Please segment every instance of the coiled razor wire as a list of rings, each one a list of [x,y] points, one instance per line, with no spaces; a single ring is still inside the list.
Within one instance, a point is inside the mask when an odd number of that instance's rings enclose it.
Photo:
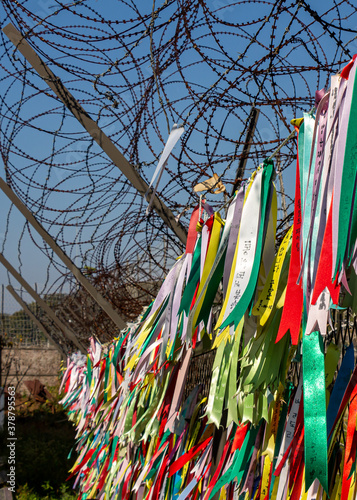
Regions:
[[[330,75],[337,72],[356,52],[357,8],[351,1],[326,0],[313,9],[308,2],[241,0],[177,0],[155,1],[109,0],[100,3],[93,0],[62,1],[58,0],[2,0],[3,26],[11,22],[141,175],[149,183],[173,123],[184,124],[185,132],[172,154],[158,189],[158,195],[187,228],[191,210],[199,200],[192,188],[198,183],[217,174],[226,187],[226,195],[206,193],[208,202],[216,209],[225,204],[236,182],[237,169],[245,141],[250,111],[253,105],[260,110],[245,173],[245,178],[288,137],[292,130],[290,120],[313,107],[316,90],[329,86]],[[155,212],[145,216],[147,204],[7,38],[2,33],[0,123],[0,146],[7,182],[59,244],[124,318],[133,320],[154,296],[173,259],[183,251],[183,245]],[[116,334],[114,325],[78,285],[71,274],[27,224],[16,222],[17,267],[24,275],[29,265],[28,242],[43,253],[43,266],[47,269],[41,293],[64,295],[56,313],[76,325],[76,331],[84,342],[92,332],[104,340]],[[296,151],[295,139],[291,139],[280,151],[278,160],[285,186],[286,213],[279,212],[279,229],[283,234],[292,211],[292,189]],[[6,255],[13,244],[14,208],[2,221],[2,252]]]

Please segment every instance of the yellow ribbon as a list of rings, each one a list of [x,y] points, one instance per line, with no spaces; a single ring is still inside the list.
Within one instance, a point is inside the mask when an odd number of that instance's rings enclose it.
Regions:
[[[196,311],[193,320],[192,325],[194,330],[206,293],[207,289],[200,298],[201,293],[204,288],[215,260],[218,249],[220,238],[221,233],[221,229],[224,224],[218,212],[214,213],[214,220],[212,228],[212,231],[207,252],[200,283],[197,293],[197,297],[200,297],[199,304],[195,307]]]
[[[263,471],[261,487],[260,500],[264,500],[268,493],[269,489],[270,475],[271,463],[272,463],[269,457],[270,456],[266,456],[264,460],[264,464]]]
[[[257,302],[252,310],[252,314],[256,316],[260,316],[260,325],[264,325],[268,319],[272,311],[277,294],[279,281],[285,257],[288,250],[292,235],[293,225],[286,234],[279,248],[279,250],[274,260],[274,262],[269,272],[266,282]]]

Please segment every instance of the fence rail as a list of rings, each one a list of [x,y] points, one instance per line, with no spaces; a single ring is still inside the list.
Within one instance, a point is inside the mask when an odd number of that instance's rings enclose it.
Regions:
[[[0,338],[3,346],[26,347],[32,347],[47,348],[51,346],[49,341],[21,308],[16,301],[6,289],[3,284],[0,291],[1,296]],[[42,313],[36,303],[29,303],[26,301],[33,313],[37,316],[41,316]]]

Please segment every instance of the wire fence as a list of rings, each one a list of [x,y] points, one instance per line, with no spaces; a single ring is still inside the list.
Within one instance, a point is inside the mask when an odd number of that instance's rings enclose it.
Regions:
[[[158,189],[158,195],[184,227],[188,228],[190,213],[199,200],[192,187],[216,174],[226,188],[225,193],[213,194],[209,189],[204,195],[216,210],[224,206],[234,186],[246,179],[292,132],[290,121],[314,107],[316,91],[327,85],[331,74],[336,72],[351,58],[357,47],[357,7],[350,1],[325,1],[312,9],[308,2],[241,0],[234,2],[211,0],[171,0],[147,2],[108,1],[100,4],[94,0],[23,2],[4,0],[1,5],[2,27],[11,22],[56,76],[59,90],[65,86],[145,182],[149,183],[173,123],[184,124],[185,132],[169,160]],[[155,295],[172,262],[184,249],[182,243],[155,212],[145,215],[147,203],[44,81],[1,31],[3,50],[1,55],[0,150],[4,163],[7,183],[98,290],[125,320],[133,321]],[[104,342],[117,335],[117,328],[78,284],[73,276],[16,210],[10,207],[2,222],[0,233],[1,252],[16,259],[15,267],[24,276],[37,261],[41,296],[62,296],[56,310],[62,321],[73,325],[77,336],[85,343],[93,333]],[[282,237],[291,218],[293,198],[292,190],[296,152],[295,140],[291,138],[281,150],[277,159],[279,199],[278,239]],[[245,146],[251,108],[260,109],[245,172],[237,171]],[[41,256],[34,260],[31,248]],[[14,279],[8,274],[7,279],[13,285]]]
[[[6,288],[2,285],[0,289],[1,308],[0,335],[3,347],[37,347],[46,348],[51,346],[51,342],[40,330],[23,310]],[[44,316],[36,302],[30,302],[28,305],[29,309],[39,318]],[[22,291],[18,290],[19,294]]]

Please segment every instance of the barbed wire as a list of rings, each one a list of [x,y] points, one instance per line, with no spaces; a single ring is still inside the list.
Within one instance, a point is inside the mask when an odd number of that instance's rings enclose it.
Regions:
[[[198,202],[192,186],[216,173],[230,192],[235,182],[236,170],[243,150],[251,107],[255,106],[260,112],[247,164],[246,177],[266,158],[272,154],[292,131],[291,120],[314,106],[315,91],[329,85],[329,77],[348,61],[357,46],[357,8],[349,1],[328,0],[314,10],[306,2],[243,0],[168,0],[154,3],[115,0],[99,4],[93,0],[50,0],[46,2],[3,0],[3,26],[11,22],[130,162],[145,181],[149,182],[168,136],[168,129],[175,123],[184,124],[185,132],[172,154],[157,194],[187,228],[191,211],[186,208]],[[145,217],[146,202],[19,53],[11,42],[2,33],[0,123],[0,146],[7,182],[66,252],[124,317],[132,320],[152,296],[176,256],[183,252],[183,245],[155,212]],[[25,271],[28,258],[27,237],[44,255],[43,262],[47,269],[41,294],[66,294],[61,314],[75,323],[84,340],[89,329],[98,329],[109,339],[116,329],[79,286],[69,272],[24,221],[23,228],[17,228],[18,269]],[[285,185],[288,220],[292,209],[293,195],[288,185],[293,183],[296,148],[294,141],[290,141],[280,150],[279,161]],[[3,252],[7,252],[13,213],[3,219]],[[207,193],[207,201],[217,209],[226,202],[224,196]],[[282,232],[285,227],[282,210],[279,222]]]

